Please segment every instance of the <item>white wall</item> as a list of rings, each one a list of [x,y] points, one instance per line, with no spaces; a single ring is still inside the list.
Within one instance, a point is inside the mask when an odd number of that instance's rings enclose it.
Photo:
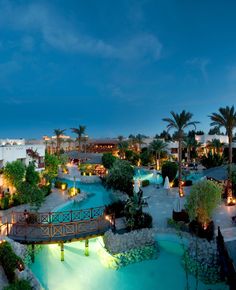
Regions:
[[[0,163],[3,167],[8,162],[10,162],[15,161],[20,159],[22,160],[24,164],[28,165],[30,161],[32,161],[31,157],[27,155],[26,151],[27,149],[31,149],[38,152],[39,156],[43,159],[45,155],[45,145],[34,145],[31,144],[27,145],[22,145],[4,146],[0,147]],[[36,166],[37,168],[37,163]],[[42,167],[41,170],[43,169]]]

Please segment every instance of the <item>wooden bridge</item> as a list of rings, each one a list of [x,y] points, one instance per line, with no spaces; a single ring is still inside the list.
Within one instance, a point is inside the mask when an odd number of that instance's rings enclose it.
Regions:
[[[95,208],[86,209],[75,211],[51,212],[44,213],[40,212],[11,212],[8,216],[4,216],[4,220],[0,224],[0,234],[5,235],[14,240],[24,244],[38,244],[61,243],[76,240],[87,240],[87,239],[102,235],[115,224],[112,216],[106,215],[104,213],[104,207],[97,207]]]

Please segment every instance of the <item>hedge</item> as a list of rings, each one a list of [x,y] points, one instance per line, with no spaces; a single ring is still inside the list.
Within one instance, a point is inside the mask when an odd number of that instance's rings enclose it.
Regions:
[[[22,259],[15,254],[9,242],[5,241],[1,243],[0,244],[0,263],[1,263],[9,282],[14,282],[16,278],[14,270],[15,271],[16,269],[23,270],[24,268],[24,264]]]

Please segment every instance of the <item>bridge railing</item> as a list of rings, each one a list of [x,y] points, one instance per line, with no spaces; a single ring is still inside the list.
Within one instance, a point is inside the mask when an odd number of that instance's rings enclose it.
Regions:
[[[33,223],[37,223],[41,224],[48,223],[55,223],[76,222],[86,220],[96,219],[104,215],[104,211],[105,207],[103,206],[99,206],[101,207],[96,207],[87,209],[75,210],[71,210],[59,212],[26,212],[28,211],[20,212],[12,212],[11,215],[11,223],[20,223],[24,222],[32,224]]]
[[[16,240],[28,242],[46,242],[75,239],[91,236],[103,233],[111,227],[111,223],[103,217],[99,217],[99,218],[91,220],[84,220],[76,222],[68,222],[56,224],[51,223],[39,224],[35,224],[19,223],[13,224],[9,233],[9,236]]]
[[[22,212],[12,212],[10,216],[5,217],[6,234],[13,239],[23,242],[50,242],[77,238],[82,238],[87,236],[91,236],[104,233],[107,230],[114,227],[114,217],[111,215],[105,215],[104,212],[105,206],[74,211],[52,212],[30,212],[26,211]]]

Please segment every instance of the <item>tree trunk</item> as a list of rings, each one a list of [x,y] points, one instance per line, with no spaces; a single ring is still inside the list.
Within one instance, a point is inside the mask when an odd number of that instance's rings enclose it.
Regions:
[[[178,173],[179,177],[178,175],[179,191],[179,196],[183,196],[182,180],[182,139],[179,139],[179,146],[178,159],[179,157],[178,164],[179,168]]]
[[[156,165],[156,170],[158,170],[158,162],[157,164],[158,161],[157,152],[155,152],[155,159],[156,163],[155,161]]]
[[[187,147],[187,162],[189,165],[190,161],[190,149],[191,148]]]
[[[158,155],[158,161],[159,171],[160,169],[160,156],[161,152],[159,152]]]

